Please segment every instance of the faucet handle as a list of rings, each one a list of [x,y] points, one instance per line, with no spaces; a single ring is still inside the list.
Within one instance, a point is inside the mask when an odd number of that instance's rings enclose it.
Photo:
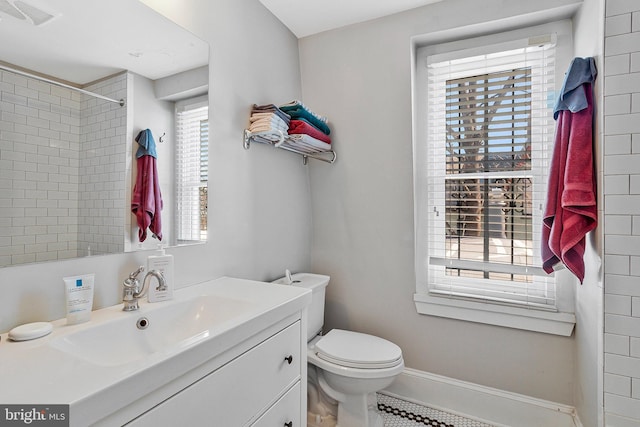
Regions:
[[[139,266],[137,270],[131,273],[130,272],[129,279],[133,280],[136,279],[139,274],[145,270],[144,266]]]
[[[129,274],[128,278],[124,280],[123,284],[125,293],[130,292],[137,292],[139,285],[139,281],[136,277],[144,270],[144,266],[140,266],[137,270]]]

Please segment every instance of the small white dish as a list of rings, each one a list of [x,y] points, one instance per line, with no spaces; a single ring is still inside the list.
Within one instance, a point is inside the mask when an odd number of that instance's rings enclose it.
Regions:
[[[36,339],[47,335],[51,333],[53,329],[52,323],[48,322],[35,322],[18,326],[9,331],[8,338],[13,341],[24,341]]]

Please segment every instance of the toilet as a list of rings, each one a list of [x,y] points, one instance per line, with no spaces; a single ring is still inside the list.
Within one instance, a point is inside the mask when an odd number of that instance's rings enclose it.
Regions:
[[[307,331],[308,345],[308,427],[383,427],[383,420],[377,409],[376,393],[391,384],[404,368],[404,363],[401,349],[390,341],[371,335],[338,329],[334,329],[323,335],[325,292],[330,276],[305,273],[290,274],[288,270],[286,276],[273,282],[304,287],[312,291],[312,301],[308,311]]]

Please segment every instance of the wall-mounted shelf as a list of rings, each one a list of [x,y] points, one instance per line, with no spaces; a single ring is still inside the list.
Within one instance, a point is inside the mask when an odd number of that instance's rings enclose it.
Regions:
[[[307,159],[311,158],[333,164],[337,157],[335,151],[323,149],[315,146],[307,141],[294,135],[288,135],[280,131],[260,132],[251,132],[245,129],[243,139],[243,147],[248,150],[252,141],[265,144],[301,155],[303,158],[303,163],[307,165]]]

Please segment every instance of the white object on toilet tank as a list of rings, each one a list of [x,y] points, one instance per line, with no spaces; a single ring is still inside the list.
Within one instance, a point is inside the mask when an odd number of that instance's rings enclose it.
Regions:
[[[273,283],[298,286],[312,290],[312,300],[308,310],[307,335],[307,340],[309,341],[314,338],[317,334],[321,332],[324,320],[325,291],[330,279],[330,276],[308,273],[297,273],[287,275],[273,282]]]

